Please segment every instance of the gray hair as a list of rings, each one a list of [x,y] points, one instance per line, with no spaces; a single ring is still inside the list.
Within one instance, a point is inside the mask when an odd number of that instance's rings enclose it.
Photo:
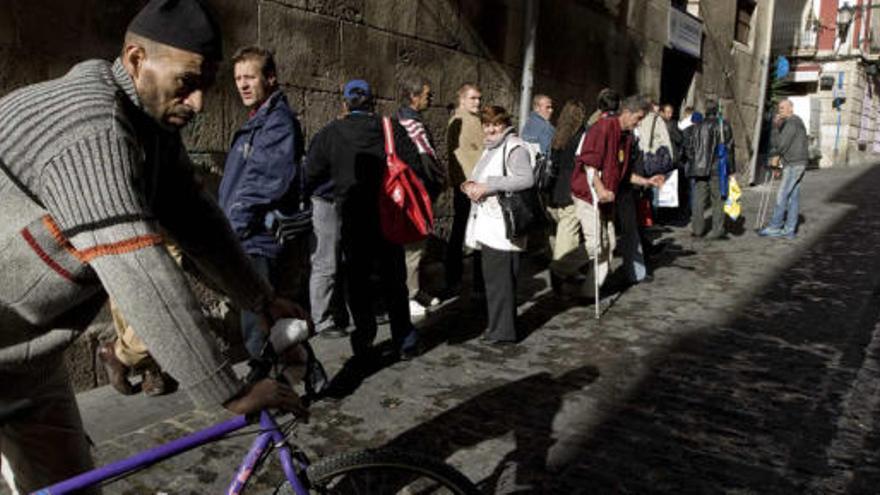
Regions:
[[[539,93],[540,94],[535,94],[532,100],[532,109],[536,109],[542,100],[546,99],[551,101],[552,103],[552,97],[551,99],[548,95]]]
[[[410,98],[421,94],[425,86],[431,86],[430,80],[425,77],[417,75],[405,77],[400,81],[399,90],[400,101],[404,104],[410,104]]]
[[[634,113],[641,111],[647,113],[651,111],[652,107],[651,103],[646,98],[641,95],[631,95],[623,100],[620,104],[620,111],[627,111]]]

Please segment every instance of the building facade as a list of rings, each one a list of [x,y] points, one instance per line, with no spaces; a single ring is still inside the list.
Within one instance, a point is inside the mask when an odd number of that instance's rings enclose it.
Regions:
[[[824,167],[868,160],[880,152],[880,123],[877,118],[880,107],[880,96],[878,92],[878,61],[880,57],[880,2],[873,0],[777,0],[777,10],[774,24],[773,57],[783,56],[789,61],[790,71],[776,86],[780,96],[786,96],[794,102],[796,113],[804,119],[816,154],[822,153],[817,162]]]

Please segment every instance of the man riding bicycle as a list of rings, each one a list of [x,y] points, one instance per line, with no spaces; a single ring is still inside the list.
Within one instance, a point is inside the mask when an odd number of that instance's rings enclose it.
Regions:
[[[263,314],[268,323],[283,316],[305,316],[297,306],[274,296],[272,289],[250,266],[221,211],[195,181],[179,132],[202,109],[206,90],[212,82],[221,53],[221,35],[217,23],[200,0],[151,0],[129,25],[121,55],[112,63],[101,60],[82,61],[61,78],[16,90],[0,100],[0,270],[4,274],[0,292],[0,399],[33,398],[36,407],[25,418],[0,427],[3,478],[15,489],[26,492],[93,467],[87,441],[62,357],[64,348],[83,331],[109,294],[147,345],[157,362],[177,380],[198,406],[221,404],[235,413],[246,413],[266,407],[296,408],[299,400],[291,389],[268,379],[245,387],[216,347],[200,308],[181,271],[163,246],[163,234],[173,239],[207,276],[223,289],[239,307]]]

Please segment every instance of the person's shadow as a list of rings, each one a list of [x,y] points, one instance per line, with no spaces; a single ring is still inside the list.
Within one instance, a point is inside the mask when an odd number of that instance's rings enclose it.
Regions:
[[[387,446],[407,450],[431,453],[435,458],[446,459],[460,450],[512,432],[516,446],[514,450],[505,455],[488,476],[477,482],[483,493],[525,494],[545,493],[548,451],[555,443],[553,424],[567,394],[581,390],[598,378],[599,372],[596,367],[588,365],[554,376],[546,370],[486,391],[424,423],[405,432],[388,442]]]

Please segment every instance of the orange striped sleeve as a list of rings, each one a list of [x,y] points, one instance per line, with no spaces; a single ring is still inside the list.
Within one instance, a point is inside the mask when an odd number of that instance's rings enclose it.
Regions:
[[[100,244],[84,250],[77,250],[63,234],[58,226],[50,216],[46,214],[43,218],[44,225],[56,241],[61,246],[83,263],[87,263],[95,258],[108,255],[116,255],[130,252],[150,246],[162,244],[164,242],[162,234],[148,234],[112,243],[104,244]]]

